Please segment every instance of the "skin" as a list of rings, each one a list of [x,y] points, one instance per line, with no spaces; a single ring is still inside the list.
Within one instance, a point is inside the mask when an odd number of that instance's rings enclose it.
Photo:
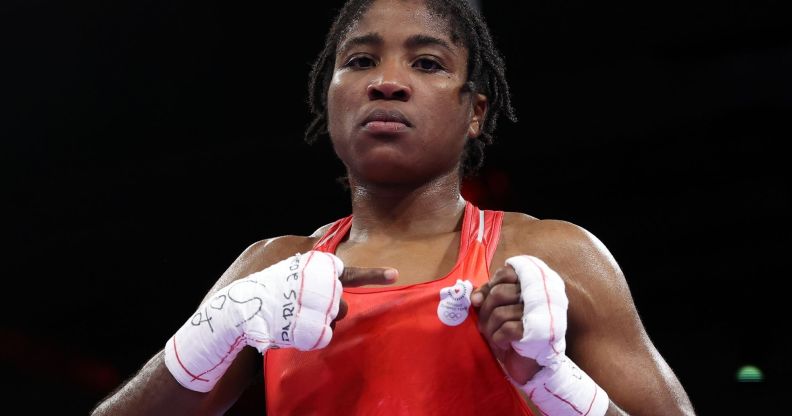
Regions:
[[[339,46],[334,74],[328,93],[328,126],[335,151],[346,166],[351,187],[353,222],[348,238],[339,245],[336,253],[346,264],[343,286],[374,286],[394,283],[385,277],[386,268],[398,269],[397,286],[437,279],[449,272],[455,263],[464,204],[460,194],[459,162],[466,140],[476,140],[486,119],[487,100],[485,96],[462,91],[466,76],[467,49],[451,42],[445,22],[427,11],[420,1],[378,0],[364,15]],[[568,305],[567,355],[607,392],[612,402],[607,414],[693,414],[691,403],[676,377],[650,341],[638,316],[625,277],[606,247],[592,234],[569,222],[541,220],[519,213],[506,213],[489,283],[475,290],[472,300],[480,318],[480,331],[508,372],[518,382],[528,381],[539,369],[535,361],[516,355],[509,343],[522,337],[522,312],[516,275],[511,267],[503,267],[507,258],[526,253],[541,258],[565,280]],[[93,414],[221,414],[233,404],[256,374],[262,356],[249,347],[242,351],[213,391],[204,395],[182,388],[165,368],[161,351],[150,360],[137,375],[99,405]],[[310,236],[286,236],[259,241],[244,251],[208,293],[294,254],[310,250],[329,226],[324,226]],[[407,124],[366,123],[367,116],[376,111],[398,112],[407,120]],[[343,300],[339,320],[347,309]]]

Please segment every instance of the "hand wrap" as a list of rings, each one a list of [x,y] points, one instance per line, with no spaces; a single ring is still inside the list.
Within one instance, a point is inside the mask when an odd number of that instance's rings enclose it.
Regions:
[[[342,288],[339,278],[344,268],[343,262],[332,254],[316,251],[310,251],[304,254],[298,254],[232,283],[218,291],[202,304],[191,318],[166,342],[164,363],[180,384],[189,389],[202,392],[209,392],[225,372],[243,346],[249,345],[262,352],[270,348],[284,348],[293,347],[304,351],[323,348],[331,341],[332,330],[329,326],[338,314]]]
[[[605,414],[609,405],[608,396],[602,388],[565,355],[568,299],[565,293],[564,283],[560,276],[541,260],[532,256],[522,255],[509,258],[506,262],[514,268],[520,281],[522,301],[524,305],[522,322],[524,330],[522,340],[512,342],[512,347],[518,354],[536,360],[538,364],[544,367],[530,380],[524,386],[512,381],[515,385],[526,393],[534,404],[546,415],[595,415],[600,416]]]

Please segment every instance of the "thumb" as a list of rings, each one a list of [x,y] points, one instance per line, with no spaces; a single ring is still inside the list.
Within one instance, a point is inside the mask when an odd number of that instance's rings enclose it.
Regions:
[[[491,287],[489,282],[488,282],[473,291],[471,295],[471,302],[473,306],[477,308],[480,307],[484,300],[488,295],[490,291]]]

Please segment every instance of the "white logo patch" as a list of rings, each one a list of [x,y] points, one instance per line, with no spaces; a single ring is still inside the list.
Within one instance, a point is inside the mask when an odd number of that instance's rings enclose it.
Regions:
[[[437,311],[438,317],[443,323],[449,326],[456,326],[460,324],[467,318],[469,308],[471,304],[470,298],[473,287],[472,283],[468,280],[463,281],[458,279],[455,285],[451,287],[446,287],[440,290],[440,300]]]

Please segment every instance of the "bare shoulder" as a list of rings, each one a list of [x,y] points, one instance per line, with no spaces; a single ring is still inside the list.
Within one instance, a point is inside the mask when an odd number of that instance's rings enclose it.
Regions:
[[[250,274],[264,269],[293,255],[311,250],[315,244],[332,224],[328,224],[319,228],[309,236],[291,235],[285,235],[259,240],[247,246],[223,274],[209,293],[213,292],[229,284],[235,280],[242,278]]]
[[[621,288],[622,295],[627,295],[626,284],[622,273],[616,261],[605,245],[593,233],[578,225],[564,220],[542,220],[525,214],[509,212],[504,215],[499,246],[493,261],[493,268],[501,267],[509,256],[524,254],[532,255],[541,259],[562,276],[571,290],[577,289],[583,294],[598,287]]]
[[[593,234],[579,225],[564,220],[543,220],[521,213],[507,212],[504,216],[501,232],[501,247],[507,256],[533,252],[558,261],[574,261],[570,257],[577,258],[583,253],[610,255],[603,243]]]
[[[270,266],[270,265],[301,252],[309,251],[326,232],[332,224],[327,224],[320,227],[309,236],[287,235],[264,239],[255,242],[247,247],[239,256],[234,265],[245,269],[246,274],[254,272]]]

